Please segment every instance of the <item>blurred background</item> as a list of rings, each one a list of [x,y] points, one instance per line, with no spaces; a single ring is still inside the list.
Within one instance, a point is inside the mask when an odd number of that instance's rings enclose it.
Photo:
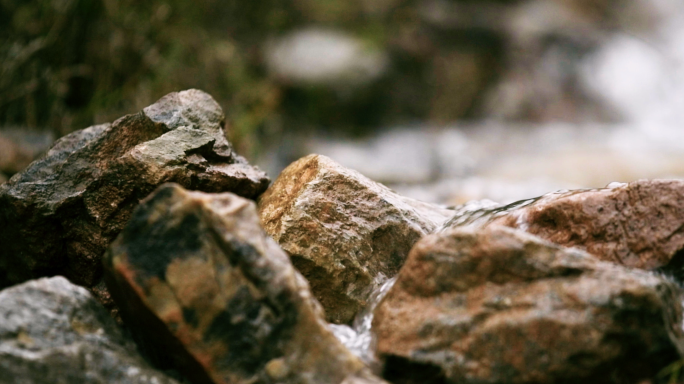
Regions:
[[[211,93],[226,111],[229,127],[227,134],[239,152],[274,176],[292,161],[311,152],[324,154],[408,196],[449,205],[485,198],[504,203],[559,189],[603,186],[610,182],[684,175],[684,2],[678,0],[229,0],[164,1],[102,0],[0,0],[0,182],[22,169],[61,135],[138,111],[169,92],[195,87]]]

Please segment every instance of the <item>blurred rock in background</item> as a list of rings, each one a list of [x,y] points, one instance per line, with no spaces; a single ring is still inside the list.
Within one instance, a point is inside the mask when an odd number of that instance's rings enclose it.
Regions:
[[[190,3],[177,0],[138,2],[127,0],[3,0],[0,7],[0,59],[0,126],[31,127],[59,136],[142,108],[168,92],[195,87],[210,92],[227,111],[229,137],[239,151],[275,175],[292,161],[314,150],[377,179],[409,188],[429,184],[440,191],[425,196],[434,201],[451,202],[483,197],[510,199],[555,187],[600,186],[608,180],[682,174],[676,165],[680,158],[671,156],[684,109],[683,4],[677,0],[480,0],[327,0],[267,0],[258,2],[203,0]],[[554,133],[560,121],[568,124],[563,135],[545,135],[548,123]],[[630,148],[615,154],[614,145]],[[635,159],[649,158],[646,165]]]

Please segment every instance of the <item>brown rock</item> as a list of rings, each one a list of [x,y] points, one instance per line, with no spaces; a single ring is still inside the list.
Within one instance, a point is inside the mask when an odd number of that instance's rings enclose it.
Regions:
[[[480,225],[503,225],[524,230],[560,245],[581,248],[603,260],[637,268],[650,269],[666,266],[684,246],[684,180],[641,180],[627,184],[613,184],[609,188],[549,194],[505,209],[496,209],[480,218]],[[465,224],[455,217],[449,227]],[[684,262],[684,257],[678,257],[675,264]]]
[[[486,229],[454,229],[426,237],[415,245],[394,286],[376,310],[373,324],[378,337],[377,352],[385,360],[385,378],[392,382],[413,383],[573,383],[582,380],[593,383],[615,382],[636,383],[641,379],[652,377],[668,364],[682,356],[684,337],[682,326],[681,291],[675,284],[655,274],[600,261],[580,250],[556,246],[524,232],[502,227],[493,227]]]
[[[371,291],[385,280],[397,274],[413,244],[423,236],[439,227],[452,211],[404,197],[352,170],[346,169],[325,156],[310,155],[295,162],[285,169],[274,183],[259,199],[259,213],[262,226],[290,256],[295,267],[308,279],[314,294],[324,307],[328,321],[336,323],[348,323],[364,305]]]
[[[18,283],[35,277],[62,274],[77,284],[89,287],[96,286],[102,277],[101,256],[128,220],[134,207],[160,184],[171,180],[188,188],[214,192],[229,191],[254,199],[267,187],[268,179],[264,173],[250,165],[233,151],[223,132],[224,116],[220,106],[207,94],[195,89],[167,95],[139,113],[123,117],[111,124],[98,125],[75,132],[57,141],[46,155],[0,188],[0,287]],[[101,300],[106,301],[106,291],[95,289]]]
[[[105,256],[107,285],[121,308],[123,319],[136,332],[139,343],[162,366],[174,366],[193,383],[342,383],[373,382],[362,363],[345,348],[326,327],[320,307],[312,297],[305,280],[292,266],[286,254],[261,230],[254,203],[231,194],[209,194],[187,191],[172,183],[162,187],[142,203]]]

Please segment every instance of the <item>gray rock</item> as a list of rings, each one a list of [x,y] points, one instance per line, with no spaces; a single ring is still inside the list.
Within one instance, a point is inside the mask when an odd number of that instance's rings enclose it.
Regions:
[[[269,185],[267,176],[233,151],[223,132],[224,116],[220,106],[207,94],[196,89],[167,95],[139,113],[125,116],[110,124],[98,125],[75,132],[57,141],[45,156],[0,187],[0,251],[0,287],[42,276],[63,275],[75,283],[87,287],[97,287],[102,276],[101,256],[128,220],[134,207],[160,184],[171,180],[188,188],[212,192],[229,191],[254,199]],[[105,289],[93,290],[105,304],[110,301]]]
[[[72,284],[62,277],[55,277],[35,280],[0,291],[0,384],[69,384],[73,383],[96,384],[174,384],[176,381],[153,369],[141,358],[131,340],[125,338],[107,312],[85,289]]]
[[[324,307],[328,321],[335,323],[349,323],[358,311],[365,306],[372,291],[399,271],[412,245],[423,236],[439,228],[453,211],[398,195],[383,185],[372,181],[357,172],[343,167],[325,156],[309,155],[290,165],[259,200],[259,213],[262,226],[289,254],[294,265],[310,282],[314,294]]]

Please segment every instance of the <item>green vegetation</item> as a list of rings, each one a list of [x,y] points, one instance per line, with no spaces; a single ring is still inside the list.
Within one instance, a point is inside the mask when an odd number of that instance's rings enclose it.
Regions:
[[[17,125],[51,130],[60,135],[137,111],[169,92],[190,88],[199,88],[212,94],[226,110],[230,126],[229,134],[241,153],[249,155],[259,150],[256,138],[278,133],[285,129],[329,128],[358,133],[383,124],[420,120],[449,121],[469,114],[489,75],[480,69],[492,66],[493,48],[487,44],[468,44],[465,55],[455,56],[448,52],[463,52],[461,45],[453,46],[453,41],[470,40],[468,32],[451,32],[447,35],[430,34],[418,17],[413,0],[279,0],[201,0],[190,2],[179,0],[134,1],[130,0],[0,0],[0,95],[0,126]],[[322,87],[296,87],[270,77],[263,63],[263,44],[273,37],[302,26],[323,26],[347,30],[371,46],[382,47],[391,54],[392,65],[383,78],[348,93]],[[475,74],[461,69],[463,65],[477,69]],[[441,72],[457,74],[452,81]]]

